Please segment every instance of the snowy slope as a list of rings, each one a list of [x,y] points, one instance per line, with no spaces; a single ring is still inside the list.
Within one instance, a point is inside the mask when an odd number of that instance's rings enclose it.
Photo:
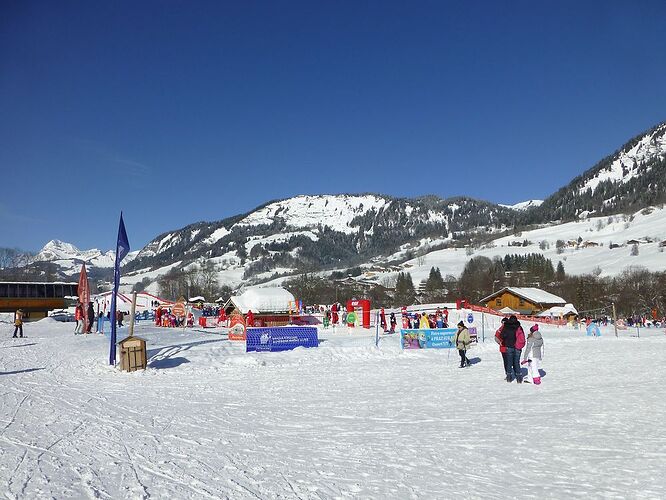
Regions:
[[[386,199],[373,195],[327,195],[307,196],[303,195],[270,204],[265,207],[252,213],[236,224],[240,226],[265,225],[274,223],[277,216],[286,222],[287,227],[304,229],[317,227],[324,224],[336,231],[348,233],[358,231],[350,224],[354,218],[371,210],[378,210],[390,203]]]
[[[543,200],[528,200],[526,201],[517,203],[513,205],[506,205],[500,204],[500,206],[511,209],[516,210],[528,210],[528,209],[540,206],[543,202]]]
[[[606,181],[623,184],[640,175],[651,167],[645,164],[656,157],[666,158],[666,122],[642,137],[634,144],[621,150],[609,165],[600,170],[595,176],[587,180],[578,190],[581,194],[588,190],[594,191],[601,182]]]
[[[581,331],[544,329],[546,351],[542,386],[506,384],[496,343],[490,341],[472,348],[469,355],[475,364],[464,371],[457,368],[457,353],[448,351],[400,352],[397,336],[385,336],[375,349],[373,334],[323,331],[321,347],[281,353],[245,354],[242,345],[228,342],[224,331],[163,330],[139,324],[137,333],[148,341],[149,370],[124,374],[108,366],[108,336],[72,336],[72,325],[45,321],[26,325],[27,340],[0,340],[0,374],[4,386],[0,414],[0,486],[7,498],[318,499],[352,498],[375,499],[440,498],[620,498],[653,499],[666,497],[666,479],[663,475],[666,409],[664,369],[644,370],[637,384],[635,366],[663,366],[666,362],[666,337],[663,330],[641,330],[640,340],[625,330],[617,340],[607,329],[600,338],[585,337]]]
[[[508,254],[541,253],[555,265],[561,260],[568,274],[587,274],[598,268],[601,276],[610,276],[619,274],[629,266],[642,266],[652,271],[666,271],[666,250],[659,243],[666,240],[666,208],[655,208],[640,212],[628,217],[622,215],[590,218],[558,225],[549,225],[542,228],[523,232],[518,236],[506,236],[495,240],[471,253],[466,248],[452,248],[435,251],[405,262],[403,269],[410,272],[415,284],[427,278],[431,267],[439,267],[443,275],[459,276],[469,259],[476,256],[503,257]],[[571,241],[580,238],[584,241],[578,246],[568,246],[559,254],[556,247],[557,240]],[[639,255],[631,257],[631,246],[626,242],[639,239]],[[371,279],[378,282],[387,277],[394,276],[396,272],[374,274]],[[511,246],[510,243],[522,243],[525,239],[530,243],[526,246]],[[544,241],[547,248],[541,250],[540,243]],[[621,246],[610,249],[611,243]]]

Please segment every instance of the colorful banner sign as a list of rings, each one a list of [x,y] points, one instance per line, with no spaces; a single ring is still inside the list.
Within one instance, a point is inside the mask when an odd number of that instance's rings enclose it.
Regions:
[[[234,309],[230,317],[230,323],[228,335],[229,340],[246,340],[246,328],[245,319],[241,313]]]
[[[453,348],[454,339],[457,329],[455,328],[443,328],[441,329],[401,329],[401,344],[403,349],[445,348]]]
[[[246,336],[246,352],[256,351],[257,352],[275,352],[289,350],[299,347],[317,347],[319,344],[317,328],[313,327],[264,327],[248,329]]]

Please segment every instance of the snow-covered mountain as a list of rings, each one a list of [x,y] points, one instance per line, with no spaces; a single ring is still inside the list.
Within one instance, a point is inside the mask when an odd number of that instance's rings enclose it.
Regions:
[[[354,266],[391,267],[419,256],[419,261],[433,252],[455,252],[455,265],[447,258],[442,261],[446,273],[459,271],[469,255],[461,247],[494,249],[485,253],[493,255],[516,251],[515,245],[505,245],[502,239],[525,228],[570,237],[567,221],[593,221],[595,227],[604,226],[609,238],[619,242],[635,238],[658,245],[666,236],[642,224],[637,235],[628,232],[628,219],[622,224],[594,216],[604,215],[633,214],[642,221],[643,209],[651,205],[650,213],[658,214],[646,219],[663,225],[661,215],[666,196],[666,123],[662,123],[629,142],[544,201],[531,200],[511,205],[499,205],[463,197],[444,199],[434,196],[406,199],[374,194],[307,195],[269,202],[247,213],[214,222],[199,222],[158,236],[138,252],[132,252],[124,261],[123,280],[129,285],[146,279],[155,285],[155,280],[169,271],[209,265],[214,267],[221,282],[232,286],[269,280],[303,271],[343,270]],[[70,244],[55,240],[48,243],[33,259],[33,264],[55,263],[62,275],[75,275],[84,261],[92,269],[107,273],[114,264],[114,251],[80,250]],[[571,272],[585,272],[598,265],[604,274],[618,273],[627,257],[616,251],[607,255],[609,241],[596,250],[596,260],[579,259],[579,255],[593,255],[588,251],[567,256],[579,263],[566,269]],[[629,260],[627,264],[645,264],[652,270],[662,270],[666,260],[656,245],[649,258]],[[548,235],[525,233],[531,242],[524,249],[532,251],[536,240],[549,242]]]
[[[517,203],[513,205],[508,205],[500,204],[500,206],[511,209],[516,210],[527,210],[532,208],[539,207],[543,202],[543,200],[528,200],[526,201]]]
[[[29,264],[52,263],[56,264],[60,272],[66,275],[74,275],[80,271],[81,264],[85,262],[87,267],[99,269],[113,268],[115,260],[115,252],[111,250],[104,252],[98,249],[80,250],[72,244],[58,240],[51,240],[30,260]],[[127,255],[123,261],[123,265],[125,265],[135,258],[139,251]]]
[[[662,123],[645,134],[627,144],[608,161],[595,170],[592,176],[584,180],[578,191],[583,195],[587,190],[594,192],[602,182],[610,182],[616,184],[625,184],[631,180],[647,173],[654,167],[656,161],[666,159],[666,123]]]
[[[524,223],[542,223],[553,220],[574,220],[580,216],[603,215],[635,212],[645,207],[666,202],[666,121],[633,138],[613,154],[604,159],[549,197],[537,209],[526,213]]]
[[[158,236],[139,252],[135,261],[127,267],[128,272],[152,270],[178,261],[183,265],[204,259],[212,261],[223,269],[242,269],[241,274],[248,278],[261,279],[276,273],[285,273],[308,269],[327,269],[361,264],[375,257],[392,254],[404,244],[414,239],[430,238],[441,243],[467,238],[476,233],[491,234],[500,232],[512,226],[516,216],[515,211],[485,202],[466,198],[458,198],[446,200],[431,196],[414,199],[400,199],[371,194],[361,195],[306,195],[268,203],[247,214],[211,223],[199,223]]]

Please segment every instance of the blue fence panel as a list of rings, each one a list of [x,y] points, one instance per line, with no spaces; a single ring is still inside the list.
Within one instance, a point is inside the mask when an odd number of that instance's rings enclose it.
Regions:
[[[263,327],[261,328],[248,328],[246,334],[246,352],[256,351],[257,352],[275,352],[293,349],[297,347],[317,347],[319,344],[317,328],[313,327]]]

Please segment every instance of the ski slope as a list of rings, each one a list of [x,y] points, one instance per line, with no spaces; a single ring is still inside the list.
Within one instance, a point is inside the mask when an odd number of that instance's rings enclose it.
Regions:
[[[148,340],[149,370],[125,374],[107,365],[108,336],[73,336],[73,325],[46,320],[25,325],[27,339],[7,339],[10,325],[3,324],[0,345],[0,488],[7,498],[168,498],[173,499],[374,498],[666,498],[666,430],[662,424],[666,416],[665,384],[666,336],[663,330],[625,331],[618,340],[606,329],[602,338],[591,338],[576,330],[545,329],[545,373],[542,386],[506,384],[495,342],[475,346],[470,353],[474,366],[459,370],[455,351],[401,352],[397,335],[383,337],[376,349],[373,332],[322,331],[320,348],[279,353],[244,354],[242,345],[228,342],[224,331],[168,330],[140,324],[136,333]]]

